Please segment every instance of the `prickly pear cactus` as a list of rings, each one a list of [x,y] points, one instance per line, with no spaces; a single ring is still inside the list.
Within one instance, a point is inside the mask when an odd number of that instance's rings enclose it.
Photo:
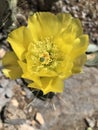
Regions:
[[[10,20],[11,14],[11,12],[8,1],[6,0],[1,0],[0,3],[0,29],[4,28],[8,28],[11,24],[11,18]]]

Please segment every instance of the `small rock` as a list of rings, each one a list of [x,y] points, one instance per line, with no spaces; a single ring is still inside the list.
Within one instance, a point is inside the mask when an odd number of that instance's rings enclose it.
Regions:
[[[20,126],[20,130],[36,130],[34,128],[26,124],[24,124]]]
[[[0,59],[4,57],[2,56],[4,56],[6,52],[5,49],[1,48],[0,51]]]
[[[43,124],[45,123],[43,118],[41,114],[42,113],[37,112],[35,116],[35,120],[38,121],[41,125],[45,125]]]
[[[36,121],[34,120],[32,120],[31,124],[34,126],[36,126]]]
[[[21,14],[17,14],[16,16],[18,23],[17,21],[18,26],[22,25],[26,26],[27,24],[25,16]]]
[[[96,123],[94,118],[86,117],[86,120],[90,128],[94,128],[95,124]]]
[[[26,96],[26,92],[24,91],[21,92],[23,96]]]
[[[31,105],[28,110],[29,113],[31,113],[33,108],[32,107]]]
[[[18,107],[19,105],[18,101],[16,99],[12,99],[12,101],[11,101],[13,105],[13,106]]]

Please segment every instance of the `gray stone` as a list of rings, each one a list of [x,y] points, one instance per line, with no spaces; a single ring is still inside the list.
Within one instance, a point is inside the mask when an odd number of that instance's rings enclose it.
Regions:
[[[53,101],[52,101],[55,106],[55,110],[52,109],[51,104],[47,107],[44,107],[42,102],[42,106],[41,107],[41,103],[37,103],[37,106],[36,106],[43,116],[44,117],[47,128],[47,129],[52,130],[56,129],[57,130],[76,130],[76,129],[78,126],[80,130],[81,125],[86,116],[92,116],[93,113],[98,110],[98,70],[95,68],[89,68],[85,67],[83,73],[75,75],[70,78],[65,80],[65,85],[64,92],[60,95],[57,96],[59,97],[54,97]],[[82,126],[84,126],[83,124]]]

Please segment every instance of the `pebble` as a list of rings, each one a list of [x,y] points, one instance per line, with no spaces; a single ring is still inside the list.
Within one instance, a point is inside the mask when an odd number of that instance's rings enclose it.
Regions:
[[[95,119],[94,118],[86,117],[86,119],[85,119],[87,122],[90,128],[94,128],[95,124]]]
[[[18,130],[36,130],[34,128],[26,124],[22,124],[24,125],[20,125],[20,129]]]
[[[36,120],[42,125],[46,124],[45,123],[42,115],[40,114],[42,113],[37,112],[35,116],[35,120]]]
[[[5,49],[1,48],[0,49],[0,59],[4,57],[2,56],[4,56],[6,52]]]
[[[18,101],[16,99],[12,99],[11,101],[13,105],[13,106],[18,107],[19,105]]]

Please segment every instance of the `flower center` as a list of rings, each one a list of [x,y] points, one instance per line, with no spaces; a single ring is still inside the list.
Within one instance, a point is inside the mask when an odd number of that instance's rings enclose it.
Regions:
[[[40,69],[45,67],[49,69],[56,70],[63,60],[64,58],[64,56],[62,52],[58,46],[59,45],[55,44],[52,38],[46,38],[46,39],[38,41],[31,43],[30,49],[31,51],[29,53],[32,60],[32,67],[35,71],[39,71]],[[29,57],[28,58],[29,60]]]

